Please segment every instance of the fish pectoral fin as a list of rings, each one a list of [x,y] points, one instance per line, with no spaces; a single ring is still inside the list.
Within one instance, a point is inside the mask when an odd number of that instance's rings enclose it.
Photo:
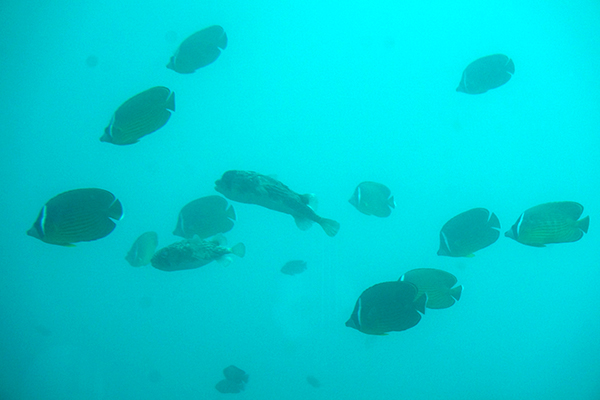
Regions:
[[[312,221],[308,219],[302,217],[298,217],[294,216],[294,219],[297,226],[300,230],[306,230],[310,229],[312,225]]]
[[[230,265],[232,261],[232,259],[229,255],[225,255],[218,258],[217,261],[221,266],[226,267]]]

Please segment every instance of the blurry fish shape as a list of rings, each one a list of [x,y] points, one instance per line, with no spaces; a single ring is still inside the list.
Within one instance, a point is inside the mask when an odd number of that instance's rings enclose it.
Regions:
[[[144,233],[138,237],[127,254],[125,258],[131,266],[138,267],[148,265],[158,245],[158,236],[156,232],[150,231]]]
[[[315,388],[319,388],[321,385],[320,381],[315,377],[311,375],[310,375],[306,377],[307,382],[313,387]]]
[[[220,392],[225,394],[230,393],[238,393],[245,389],[245,385],[243,382],[239,382],[233,381],[226,379],[224,379],[220,381],[215,385],[216,390]]]
[[[226,241],[222,235],[217,235],[209,240],[203,240],[196,236],[191,239],[187,239],[172,244],[157,251],[153,256],[151,260],[152,266],[160,270],[167,271],[173,271],[199,268],[215,260],[227,267],[231,262],[230,253],[242,258],[245,254],[245,247],[243,243],[239,243],[230,248],[225,247]]]
[[[231,200],[249,204],[256,204],[277,211],[291,215],[300,229],[305,230],[309,229],[313,221],[318,223],[328,236],[334,236],[338,233],[340,225],[337,221],[320,217],[315,212],[311,206],[316,201],[314,195],[308,194],[301,195],[293,191],[276,179],[251,171],[230,170],[224,173],[221,179],[215,182],[215,190]]]
[[[247,383],[249,378],[249,376],[246,372],[239,368],[233,365],[230,365],[223,370],[223,373],[226,379],[234,382],[243,383],[241,382]]]
[[[379,183],[366,181],[359,184],[356,188],[352,196],[349,201],[357,210],[366,215],[373,215],[379,217],[388,217],[391,213],[391,209],[395,207],[395,202],[390,190],[384,185]]]
[[[167,87],[157,86],[140,93],[129,99],[116,110],[100,141],[120,145],[127,145],[136,143],[144,136],[156,131],[165,125],[171,116],[171,111],[175,111],[174,94]]]
[[[177,224],[173,234],[179,236],[186,238],[191,238],[195,235],[203,239],[213,236],[219,233],[223,233],[227,232],[233,228],[236,215],[233,206],[229,205],[226,199],[220,196],[215,195],[211,195],[194,200],[184,206],[180,211]]]
[[[120,220],[123,214],[123,209],[119,200],[111,193],[103,189],[91,188],[85,188],[68,191],[55,196],[44,205],[32,227],[27,231],[28,235],[39,239],[47,243],[72,247],[74,242],[91,241],[105,237],[113,231],[116,225],[113,220]]]
[[[508,56],[501,54],[495,54],[484,57],[478,59],[469,64],[463,72],[461,80],[456,91],[471,94],[480,94],[503,85],[507,83],[515,72],[515,67],[513,62]]]
[[[461,286],[454,287],[457,282],[457,278],[453,275],[440,269],[422,268],[406,272],[399,280],[414,284],[418,289],[417,297],[423,294],[427,295],[426,307],[432,309],[438,309],[447,308],[451,306],[460,299],[463,287]]]
[[[427,299],[426,294],[418,297],[418,289],[414,284],[400,281],[379,283],[365,290],[358,299],[350,319],[346,322],[346,326],[356,329],[363,333],[375,335],[383,335],[391,331],[402,331],[417,325],[425,311],[425,306]]]
[[[295,260],[287,262],[281,269],[281,273],[288,275],[293,275],[298,274],[304,272],[307,268],[307,264],[305,261],[301,260]]]
[[[496,215],[484,208],[475,208],[457,215],[444,224],[440,232],[440,246],[437,254],[441,256],[460,257],[474,257],[473,253],[494,243],[498,238],[500,234],[500,223]]]
[[[538,247],[545,247],[545,244],[573,242],[580,240],[588,230],[589,226],[589,216],[579,220],[583,212],[583,206],[579,203],[568,201],[556,202],[545,203],[528,209],[520,216],[510,230],[505,232],[505,236],[513,239],[523,244]]]
[[[172,57],[167,65],[168,68],[182,74],[188,74],[215,61],[221,53],[221,49],[227,48],[227,36],[223,28],[217,25],[213,25],[197,32],[185,39],[180,45]]]

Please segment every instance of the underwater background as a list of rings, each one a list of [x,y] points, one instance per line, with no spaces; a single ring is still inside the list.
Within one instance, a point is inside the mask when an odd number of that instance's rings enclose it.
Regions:
[[[115,1],[97,2],[4,0],[0,6],[3,98],[2,204],[3,208],[0,349],[0,399],[245,399],[543,399],[600,399],[600,237],[597,232],[600,188],[600,3],[595,0],[553,1],[267,1]],[[213,183],[230,168],[272,174],[298,193],[316,193],[320,215],[340,221],[339,235],[329,238],[318,225],[301,232],[290,216],[253,205],[232,202],[238,219],[227,237],[230,243],[244,242],[248,251],[225,268],[216,263],[190,271],[163,272],[149,266],[134,268],[123,259],[134,240],[146,230],[157,231],[160,248],[181,239],[172,234],[180,208],[198,197],[216,194]],[[370,336],[344,326],[363,290],[379,282],[392,281],[413,268],[436,268],[452,273],[465,288],[460,301],[447,310],[427,310],[417,327],[383,336]],[[89,186],[109,190],[121,200],[126,215],[108,237],[71,248],[47,244],[26,235],[44,203],[60,192]],[[565,200],[580,202],[591,219],[590,231],[580,241],[535,249],[503,236],[524,210],[541,203]],[[165,126],[132,146],[118,146],[98,141],[116,108],[131,96],[159,84],[176,92],[176,110]],[[499,241],[470,258],[437,257],[440,227],[450,218],[476,206],[495,212],[502,225]],[[230,43],[215,62],[187,76],[164,67],[180,42],[194,32],[216,23],[225,29]],[[515,62],[515,75],[507,84],[478,96],[455,92],[464,68],[473,60],[496,52],[508,55]],[[387,219],[360,214],[347,200],[361,181],[383,182],[396,198],[396,208]],[[244,392],[226,395],[214,390],[224,367],[234,364],[251,376]],[[281,266],[294,258],[307,261],[307,271],[295,276],[281,274]],[[306,377],[318,379],[320,387],[311,386]]]

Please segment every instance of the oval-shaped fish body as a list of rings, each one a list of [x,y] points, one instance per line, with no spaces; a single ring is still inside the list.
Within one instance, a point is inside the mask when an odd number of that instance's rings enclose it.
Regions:
[[[220,196],[213,195],[197,199],[185,205],[180,211],[177,224],[173,234],[179,236],[186,238],[192,238],[195,234],[202,239],[213,236],[219,233],[223,233],[227,232],[233,228],[236,217],[235,212],[232,206],[228,204],[227,200]]]
[[[473,253],[490,245],[498,240],[500,233],[500,223],[496,215],[484,208],[475,208],[457,215],[444,224],[440,232],[440,246],[437,254],[441,256],[460,257],[474,257]]]
[[[315,377],[311,375],[310,375],[306,377],[307,384],[308,382],[312,387],[317,388],[319,388],[321,385],[320,381]]]
[[[116,110],[109,124],[105,129],[105,134],[99,139],[103,142],[106,142],[118,145],[127,145],[137,143],[141,137],[156,131],[165,125],[171,116],[171,111],[175,111],[174,94],[167,87],[157,86],[140,93],[129,99]]]
[[[408,329],[416,325],[421,320],[421,313],[425,312],[426,296],[417,297],[418,291],[417,287],[411,283],[399,281],[379,283],[365,290],[358,299],[350,319],[346,322],[346,326],[356,329],[363,333],[377,335],[382,335],[392,331],[400,331]]]
[[[172,57],[167,65],[168,68],[182,74],[187,74],[195,72],[199,68],[209,65],[217,59],[221,53],[221,49],[227,48],[227,36],[223,28],[217,25],[213,25],[197,32],[185,39],[180,45]]]
[[[395,207],[395,202],[390,190],[385,185],[375,182],[365,181],[358,185],[349,201],[357,210],[366,215],[373,215],[379,217],[388,217],[391,213],[391,209]]]
[[[216,390],[220,392],[225,394],[230,393],[238,393],[245,389],[245,385],[243,382],[239,382],[233,381],[226,379],[224,379],[220,381],[215,385]]]
[[[305,261],[301,260],[293,260],[288,262],[281,268],[281,272],[284,274],[289,275],[293,275],[298,274],[304,272],[307,268],[307,264]]]
[[[246,372],[239,368],[233,365],[230,365],[223,370],[223,373],[226,379],[234,382],[243,383],[241,382],[247,383],[249,378],[248,374]]]
[[[400,279],[401,281],[411,283],[417,287],[418,291],[417,298],[425,293],[427,297],[426,308],[437,309],[447,308],[451,306],[460,299],[462,291],[462,286],[453,287],[457,282],[457,278],[453,275],[443,270],[428,268],[421,268],[406,272]]]
[[[291,215],[300,229],[305,230],[309,228],[311,221],[319,223],[328,236],[335,236],[339,229],[339,223],[335,221],[318,216],[310,206],[311,195],[301,195],[293,191],[279,181],[267,176],[251,171],[230,170],[224,173],[221,179],[215,181],[215,190],[231,200],[249,204],[259,205],[269,209]]]
[[[125,258],[131,266],[138,267],[148,265],[158,245],[158,236],[156,232],[150,231],[144,233],[138,237],[127,254]]]
[[[510,80],[515,71],[515,67],[513,62],[508,56],[501,54],[496,54],[484,57],[476,60],[469,64],[463,72],[461,80],[456,91],[471,94],[481,94],[505,84]]]
[[[545,244],[574,242],[580,240],[588,230],[589,226],[589,216],[579,219],[583,212],[583,206],[579,203],[568,201],[546,203],[533,207],[525,211],[517,220],[510,230],[505,232],[505,236],[513,239],[523,244],[538,247],[545,247]]]
[[[92,188],[85,188],[68,191],[55,196],[44,205],[31,229],[27,231],[28,235],[39,239],[50,244],[69,246],[76,242],[96,240],[106,236],[112,232],[116,225],[113,220],[120,220],[124,212],[120,201],[110,192],[102,189]]]
[[[243,258],[245,252],[245,248],[243,244],[239,243],[231,248],[221,246],[218,239],[207,240],[203,240],[196,236],[193,238],[177,242],[161,249],[154,254],[151,260],[152,266],[160,270],[167,271],[175,271],[199,268],[215,260],[221,261],[227,263],[226,255],[233,254]]]

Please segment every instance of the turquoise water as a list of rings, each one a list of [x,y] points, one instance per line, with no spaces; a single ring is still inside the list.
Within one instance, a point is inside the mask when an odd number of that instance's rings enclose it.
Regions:
[[[130,1],[92,2],[7,0],[1,4],[4,147],[2,160],[3,206],[0,353],[0,399],[218,399],[225,396],[214,389],[225,367],[234,363],[251,376],[239,399],[600,399],[600,240],[595,226],[599,213],[600,127],[600,3],[594,0],[559,1],[431,1],[427,2],[239,1]],[[245,243],[248,252],[225,269],[215,262],[196,270],[167,273],[149,267],[133,268],[123,259],[133,241],[145,230],[157,231],[161,247],[181,239],[172,235],[181,206],[198,197],[214,194],[214,181],[230,168],[272,174],[297,192],[318,194],[320,215],[340,221],[340,233],[331,239],[317,226],[300,232],[290,216],[252,205],[234,203],[238,219],[227,240]],[[474,207],[486,207],[498,215],[504,233],[525,209],[543,202],[577,200],[591,217],[590,231],[579,242],[534,249],[504,237],[469,260],[437,256],[439,229],[450,217]],[[417,327],[385,336],[369,336],[344,326],[361,291],[379,282],[395,280],[411,268],[437,268],[453,273],[465,288],[460,302],[446,310],[428,310]],[[126,215],[108,237],[69,248],[47,244],[25,235],[45,202],[60,192],[94,186],[113,192],[123,203]],[[176,92],[176,111],[166,126],[131,146],[116,146],[98,141],[114,110],[129,97],[158,84]],[[164,67],[180,41],[194,32],[215,23],[224,27],[230,43],[216,62],[187,76]],[[515,76],[505,85],[479,96],[455,92],[464,68],[476,58],[495,53],[507,54],[516,64]],[[396,197],[397,207],[385,220],[361,214],[347,202],[357,184],[366,180],[385,183]],[[294,277],[278,272],[285,261],[306,259],[307,271]],[[307,375],[319,379],[320,389],[307,384]],[[98,58],[95,68],[85,64],[90,55]]]

